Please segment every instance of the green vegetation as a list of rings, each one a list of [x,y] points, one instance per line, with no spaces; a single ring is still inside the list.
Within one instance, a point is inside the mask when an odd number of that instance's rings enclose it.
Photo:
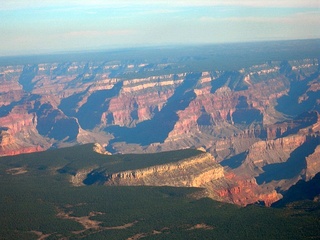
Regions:
[[[58,239],[64,237],[72,239],[82,238],[89,239],[126,239],[140,234],[148,239],[293,239],[320,238],[320,209],[312,204],[281,209],[268,208],[257,206],[240,207],[207,199],[194,199],[190,195],[199,190],[192,188],[155,187],[109,187],[96,185],[80,187],[72,187],[68,181],[68,174],[60,174],[57,170],[68,165],[73,171],[94,165],[118,171],[138,167],[145,167],[158,161],[168,162],[199,154],[197,150],[185,150],[156,154],[103,156],[92,151],[92,145],[88,145],[10,157],[0,158],[0,239],[33,239],[37,238],[36,232],[48,235],[47,239]],[[89,219],[94,221],[95,227],[85,229],[80,220]],[[18,167],[28,171],[17,175],[12,169]]]
[[[146,154],[106,155],[99,154],[93,151],[93,144],[85,144],[87,145],[76,146],[68,148],[52,150],[30,154],[24,154],[16,156],[0,158],[0,170],[2,165],[14,167],[21,167],[25,166],[32,174],[36,173],[38,175],[46,174],[52,169],[66,169],[65,173],[75,174],[78,170],[91,167],[92,166],[97,166],[110,172],[116,172],[128,170],[133,170],[178,161],[190,157],[198,155],[201,151],[194,149],[181,150],[151,154]]]

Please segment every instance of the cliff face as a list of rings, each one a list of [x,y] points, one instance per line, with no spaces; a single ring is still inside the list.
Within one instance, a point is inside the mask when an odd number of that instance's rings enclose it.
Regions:
[[[306,157],[306,169],[305,178],[307,181],[311,179],[319,172],[320,166],[320,160],[319,162],[320,156],[320,145],[318,145],[313,153]]]
[[[297,135],[273,140],[260,141],[255,143],[249,148],[249,152],[246,158],[243,166],[249,167],[247,166],[253,163],[254,167],[261,168],[269,164],[279,163],[286,162],[293,150],[294,150],[306,142],[306,136],[301,136]]]
[[[22,66],[9,66],[5,68],[0,69],[2,70],[0,74],[0,106],[5,106],[9,105],[13,102],[19,101],[22,98],[23,94],[22,87],[19,85],[18,80],[20,75],[22,71]]]
[[[234,173],[228,169],[223,180],[217,183],[213,182],[210,184],[206,184],[206,188],[208,189],[209,196],[217,200],[232,203],[243,206],[250,204],[262,203],[267,206],[271,206],[271,204],[277,201],[281,198],[281,194],[278,194],[275,190],[269,189],[264,189],[260,186],[259,186],[254,178],[247,177],[234,174]]]
[[[205,153],[196,157],[170,164],[156,166],[144,169],[114,173],[106,176],[106,185],[145,185],[156,186],[197,187],[202,187],[205,183],[222,178],[224,175],[224,171],[222,166],[218,165],[210,154]]]
[[[76,186],[80,186],[84,184],[92,184],[96,183],[103,184],[108,186],[112,185],[121,186],[163,186],[186,187],[197,187],[205,189],[196,197],[209,197],[216,200],[232,203],[244,206],[248,204],[255,203],[260,201],[264,202],[268,206],[279,199],[279,195],[274,191],[269,192],[263,189],[256,183],[255,179],[241,178],[237,176],[229,170],[224,169],[221,165],[217,163],[210,153],[203,153],[193,157],[181,160],[176,162],[139,169],[116,172],[108,172],[97,168],[84,169],[71,176],[71,183]]]
[[[235,164],[231,161],[226,164],[234,168],[233,171],[237,174],[245,174],[256,178],[259,184],[270,189],[277,189],[281,192],[284,192],[300,179],[309,180],[317,173],[320,171],[318,160],[320,139],[319,132],[319,113],[312,112],[307,114],[306,123],[310,116],[316,116],[316,122],[305,128],[297,129],[293,128],[289,130],[298,133],[292,134],[272,140],[258,141],[251,146],[244,155],[240,156],[237,160],[240,164]],[[292,125],[294,126],[299,125],[301,119],[300,116],[298,122],[293,121]]]
[[[45,139],[39,134],[36,129],[37,121],[35,114],[29,113],[23,107],[15,106],[7,116],[0,118],[0,155],[14,155],[22,153],[27,153],[45,150],[49,145]]]

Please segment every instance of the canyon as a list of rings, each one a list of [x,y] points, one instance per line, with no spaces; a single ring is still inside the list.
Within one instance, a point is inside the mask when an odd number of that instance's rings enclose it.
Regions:
[[[99,151],[110,154],[151,153],[190,148],[201,148],[206,152],[203,157],[213,159],[209,166],[202,166],[200,172],[188,166],[181,170],[172,166],[157,166],[153,168],[126,172],[118,172],[105,176],[105,185],[157,185],[200,187],[208,190],[207,195],[215,199],[244,205],[262,201],[268,206],[279,199],[283,193],[300,180],[310,180],[320,171],[319,154],[320,110],[319,59],[315,57],[302,56],[294,58],[282,60],[268,60],[234,69],[227,69],[213,66],[209,69],[186,70],[187,60],[164,59],[152,62],[143,59],[96,61],[69,61],[0,65],[0,157],[97,142]],[[80,185],[89,172],[81,177]],[[165,171],[161,167],[169,167]],[[180,174],[184,171],[189,174]]]

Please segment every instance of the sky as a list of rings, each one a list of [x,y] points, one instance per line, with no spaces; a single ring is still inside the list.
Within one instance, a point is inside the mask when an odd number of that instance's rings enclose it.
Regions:
[[[42,0],[0,0],[0,56],[51,53],[69,51],[84,51],[132,47],[180,45],[260,41],[298,39],[320,38],[320,0],[182,0],[154,0],[150,1],[142,0]]]

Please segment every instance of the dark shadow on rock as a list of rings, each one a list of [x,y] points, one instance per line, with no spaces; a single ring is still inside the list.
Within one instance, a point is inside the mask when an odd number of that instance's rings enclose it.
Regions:
[[[271,182],[273,180],[291,179],[299,175],[302,170],[306,168],[306,162],[305,158],[314,152],[316,147],[319,145],[319,137],[307,137],[307,141],[299,147],[294,150],[291,154],[289,158],[286,162],[280,163],[270,164],[263,167],[264,173],[260,174],[256,179],[258,184],[267,183]]]
[[[108,110],[110,101],[112,98],[118,95],[122,86],[122,82],[118,82],[120,83],[115,84],[113,88],[109,90],[101,90],[93,92],[88,98],[87,102],[83,105],[81,106],[79,110],[75,115],[75,116],[78,120],[80,125],[83,129],[92,129],[94,128],[101,123],[101,119],[103,112],[106,112]],[[71,100],[75,100],[77,99],[73,99]]]
[[[36,112],[37,116],[37,124],[36,128],[41,135],[56,139],[57,140],[62,140],[66,139],[69,141],[77,140],[76,139],[79,132],[79,126],[76,119],[67,117],[59,110],[53,108],[51,104],[45,103],[47,104],[42,104]]]
[[[93,170],[95,171],[90,172],[85,179],[84,178],[83,184],[88,185],[98,184],[102,184],[108,180],[108,176],[106,176],[104,171],[102,172],[97,171]]]
[[[133,120],[138,120],[139,119],[138,110],[138,104],[135,102],[134,101],[133,108],[135,110],[132,111],[130,115]]]
[[[272,204],[272,207],[284,207],[286,204],[297,201],[309,200],[313,200],[314,198],[320,194],[320,173],[317,173],[312,179],[308,181],[300,180],[294,185],[288,189],[284,194],[283,192],[283,198],[276,202]]]
[[[247,99],[245,96],[240,96],[238,100],[239,101],[236,107],[236,110],[232,115],[233,122],[236,124],[244,124],[249,125],[253,123],[254,122],[262,122],[263,120],[263,115],[260,110],[256,109],[255,109],[248,104]]]
[[[72,95],[66,98],[62,99],[60,105],[57,107],[65,113],[63,114],[65,114],[70,117],[76,115],[77,104],[82,100],[85,95],[87,90],[86,91]]]
[[[105,130],[110,133],[114,134],[115,138],[110,142],[121,142],[134,143],[144,145],[146,145],[157,142],[163,142],[167,138],[169,133],[173,130],[175,124],[178,120],[177,112],[180,110],[184,110],[196,96],[193,90],[198,81],[201,76],[201,73],[194,73],[192,74],[188,74],[185,79],[181,85],[177,87],[174,93],[163,108],[158,112],[156,112],[153,118],[149,120],[139,123],[133,128],[114,126],[107,127]]]
[[[295,125],[291,128],[289,128],[283,133],[282,133],[280,137],[284,137],[289,136],[289,135],[298,133],[300,129],[306,128],[316,123],[318,119],[318,116],[316,111],[311,111],[313,112],[306,112],[300,115],[296,118],[293,121]]]
[[[200,126],[211,126],[215,124],[215,123],[211,115],[206,111],[204,107],[202,107],[201,111],[201,115],[199,117],[197,121],[197,124]]]
[[[22,86],[24,91],[29,92],[30,92],[33,90],[34,84],[32,81],[36,75],[38,71],[38,66],[36,65],[28,65],[24,66],[23,70],[19,78],[19,82]]]
[[[65,139],[66,137],[68,141],[70,141],[76,140],[76,139],[79,132],[79,126],[75,119],[73,118],[63,118],[65,119],[60,119],[54,123],[54,124],[48,135],[48,137],[53,138],[60,141]]]
[[[28,105],[25,103],[30,103],[30,102],[39,100],[41,97],[40,95],[34,94],[27,94],[21,98],[21,100],[12,102],[8,105],[2,106],[0,108],[0,117],[4,117],[8,115],[16,106],[23,106]],[[28,113],[32,113],[36,111],[35,110],[27,107],[24,109],[28,111]],[[35,103],[35,108],[37,108],[37,106],[38,102]]]
[[[248,153],[247,152],[243,152],[234,156],[224,160],[220,162],[220,165],[225,166],[227,166],[233,169],[237,168],[242,164],[246,157]]]
[[[58,64],[57,68],[56,68],[52,71],[52,75],[51,78],[54,79],[59,76],[67,75],[68,74],[68,70],[70,66],[73,63],[69,62],[64,62],[66,63],[62,63]]]
[[[47,103],[43,104],[42,104],[36,112],[37,116],[37,127],[36,125],[37,130],[41,135],[46,136],[49,132],[51,128],[54,123],[54,118],[55,120],[58,115],[59,117],[59,112],[58,110],[54,110],[51,104]]]
[[[10,104],[5,106],[5,105],[0,107],[0,117],[4,117],[8,115],[12,110],[14,107],[15,106],[19,104],[18,102],[11,102]]]
[[[236,71],[227,71],[224,73],[218,78],[210,82],[212,87],[211,89],[211,93],[215,93],[217,89],[218,89],[224,86],[228,86],[231,90],[236,91],[247,90],[248,88],[248,86],[244,83],[243,78],[244,78],[243,75]]]
[[[314,110],[320,111],[320,105],[316,104],[319,97],[319,92],[308,92],[307,91],[309,87],[309,83],[319,77],[319,70],[317,72],[311,75],[302,81],[295,80],[295,76],[291,76],[290,81],[290,89],[288,94],[282,97],[277,100],[278,104],[275,106],[276,110],[290,116],[296,116],[304,112]],[[299,97],[300,97],[307,92],[307,97],[309,98],[299,103]]]

